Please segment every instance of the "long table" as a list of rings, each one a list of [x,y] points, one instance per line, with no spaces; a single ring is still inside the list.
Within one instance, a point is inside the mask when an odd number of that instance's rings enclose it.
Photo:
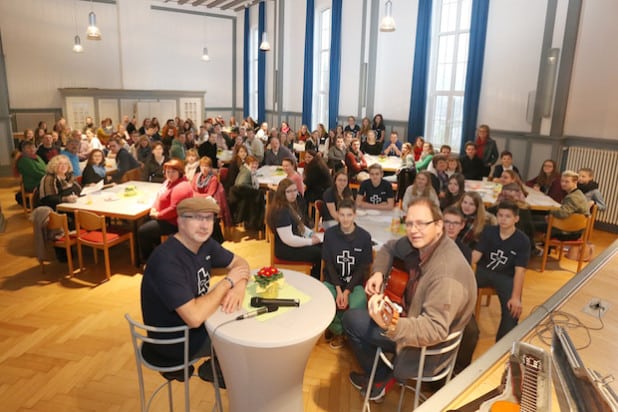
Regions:
[[[157,194],[161,187],[161,183],[156,183],[136,181],[131,181],[80,197],[79,197],[75,203],[62,203],[57,206],[57,211],[68,212],[74,212],[77,210],[82,210],[91,212],[108,217],[127,220],[131,226],[135,239],[137,239],[137,221],[142,218],[148,216]],[[125,196],[125,189],[133,185],[136,189],[136,194],[131,196]],[[139,263],[139,253],[136,241],[135,254],[136,262]]]
[[[497,196],[500,192],[502,186],[496,182],[469,180],[465,180],[465,190],[478,192],[481,196],[485,205],[492,205],[495,203]],[[557,202],[550,197],[539,191],[530,187],[526,187],[527,194],[526,201],[532,210],[551,210],[560,208],[560,203]]]
[[[401,158],[397,156],[376,156],[372,155],[364,154],[364,156],[368,166],[372,165],[372,164],[376,163],[382,166],[382,169],[386,172],[396,172],[401,166]]]

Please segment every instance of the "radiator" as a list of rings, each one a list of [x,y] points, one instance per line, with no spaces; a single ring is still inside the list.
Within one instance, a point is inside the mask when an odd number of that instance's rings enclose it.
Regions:
[[[612,225],[618,225],[618,151],[597,149],[582,147],[569,147],[567,157],[565,170],[572,170],[576,171],[584,167],[590,167],[594,172],[594,180],[599,183],[599,188],[606,202],[607,208],[606,210],[597,214],[597,222],[600,222]]]

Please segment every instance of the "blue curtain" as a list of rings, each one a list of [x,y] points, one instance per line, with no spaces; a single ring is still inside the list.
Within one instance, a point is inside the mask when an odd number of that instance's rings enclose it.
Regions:
[[[341,53],[341,31],[342,9],[342,0],[332,0],[332,10],[331,15],[332,19],[331,26],[330,64],[329,79],[329,128],[332,129],[336,128],[337,124],[340,88]]]
[[[266,57],[266,51],[258,50],[258,55],[258,121],[263,123],[266,119],[265,114],[265,79]],[[257,42],[259,47],[262,34],[265,29],[265,3],[260,1],[259,8],[258,31],[258,37]]]
[[[311,121],[312,119],[312,104],[313,82],[313,47],[315,12],[314,0],[306,0],[306,18],[305,39],[304,62],[303,102],[302,113],[302,123],[308,125],[311,130],[312,127]]]
[[[249,88],[250,64],[250,15],[249,8],[244,8],[244,33],[243,56],[243,112],[244,118],[248,117],[250,112]]]
[[[424,135],[425,126],[426,108],[427,89],[431,36],[432,4],[432,0],[420,0],[418,7],[417,25],[412,80],[410,104],[408,124],[408,133],[407,140],[413,142],[417,136]]]
[[[468,62],[466,76],[463,109],[461,146],[462,148],[467,140],[474,140],[477,122],[483,66],[489,4],[489,0],[473,0],[470,31]]]

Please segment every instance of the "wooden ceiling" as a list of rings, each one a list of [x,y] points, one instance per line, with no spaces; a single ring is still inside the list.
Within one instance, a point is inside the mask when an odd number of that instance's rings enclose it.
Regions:
[[[172,3],[176,3],[180,5],[205,6],[212,9],[228,10],[232,10],[236,12],[243,10],[246,6],[251,6],[260,2],[262,0],[165,0],[165,3],[171,2]]]

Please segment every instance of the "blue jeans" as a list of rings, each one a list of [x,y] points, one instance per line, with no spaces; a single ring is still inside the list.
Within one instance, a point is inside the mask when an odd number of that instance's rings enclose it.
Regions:
[[[383,330],[374,322],[369,315],[367,309],[348,309],[343,316],[343,327],[350,343],[354,354],[365,374],[369,377],[373,364],[377,348],[381,347],[384,352],[391,353],[396,353],[396,343],[387,337],[382,335]],[[391,375],[393,371],[383,363],[379,361],[375,377],[376,382],[385,382]]]

